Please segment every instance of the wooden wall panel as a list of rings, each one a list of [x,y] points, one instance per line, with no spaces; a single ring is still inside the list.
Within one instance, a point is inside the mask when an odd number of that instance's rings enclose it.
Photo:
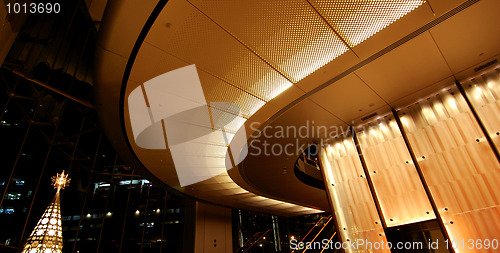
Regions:
[[[351,242],[359,239],[373,242],[387,242],[379,216],[372,196],[354,143],[351,137],[345,139],[339,139],[330,144],[326,145],[321,151],[321,161],[324,172],[324,176],[332,205],[332,211],[336,217],[341,237],[345,243],[348,238]],[[346,252],[366,252],[367,249],[361,247],[357,250],[347,248]],[[385,249],[373,250],[369,252],[391,252]]]
[[[495,70],[487,72],[480,76],[463,82],[463,86],[471,103],[481,119],[498,150],[500,147],[500,69],[495,69]]]
[[[376,122],[363,126],[364,130],[359,133],[359,142],[376,192],[379,199],[380,204],[387,226],[392,227],[417,222],[434,219],[436,218],[410,155],[399,128],[395,120],[388,117],[378,119]]]
[[[491,148],[466,102],[455,87],[453,87],[400,111],[400,117],[411,145],[434,198],[438,209],[444,221],[446,228],[452,239],[461,242],[455,252],[477,252],[477,248],[468,248],[466,244],[470,241],[499,239],[500,231],[499,221],[500,201],[500,166]],[[490,108],[483,108],[483,116],[493,113],[499,115]],[[482,252],[498,252],[492,248],[480,250]],[[500,127],[491,123],[490,127]],[[462,239],[465,243],[463,248]]]

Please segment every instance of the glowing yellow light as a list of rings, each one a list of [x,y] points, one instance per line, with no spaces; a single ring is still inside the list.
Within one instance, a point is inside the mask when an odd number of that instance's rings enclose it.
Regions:
[[[426,106],[422,108],[422,112],[429,123],[430,122],[435,122],[436,118],[436,116],[431,108],[430,110],[429,107],[430,106]]]
[[[347,146],[351,143],[346,139],[346,140],[343,141],[344,145]]]
[[[447,102],[448,102],[448,103],[452,108],[456,110],[457,108],[457,106],[455,102],[454,98],[450,97]]]
[[[382,131],[387,132],[388,130],[386,126],[384,124],[380,123],[379,126]]]
[[[52,177],[53,184],[57,190],[56,194],[39,221],[28,238],[24,247],[22,253],[61,253],[63,246],[60,205],[60,190],[67,186],[69,182],[68,175],[63,173],[56,176]]]
[[[333,151],[333,149],[331,145],[329,145],[328,148],[328,152],[331,154]]]
[[[422,113],[426,116],[430,115],[429,114],[428,109],[424,108],[422,108]]]
[[[69,179],[67,174],[64,173],[64,169],[63,172],[61,174],[57,173],[57,176],[54,176],[50,179],[52,179],[52,185],[56,188],[58,192],[62,189],[64,189],[70,183],[70,179]]]
[[[440,103],[436,103],[435,105],[434,103],[434,108],[436,111],[441,113],[444,112],[444,108],[442,104]]]
[[[482,94],[482,89],[478,86],[476,84],[475,89],[476,94],[475,95],[476,99],[480,99]]]
[[[403,125],[408,126],[408,122],[406,118],[407,117],[402,116],[404,117],[401,117],[401,121]]]
[[[335,185],[335,183],[333,175],[331,166],[328,159],[325,159],[326,163],[326,171],[325,171],[327,175],[330,182],[328,182],[332,185]]]

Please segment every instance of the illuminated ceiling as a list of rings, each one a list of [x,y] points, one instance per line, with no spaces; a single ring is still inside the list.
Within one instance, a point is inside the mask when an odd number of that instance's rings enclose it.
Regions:
[[[387,108],[395,101],[466,69],[451,62],[448,70],[440,72],[441,67],[446,65],[443,60],[431,61],[423,69],[437,69],[436,74],[420,78],[419,84],[404,89],[390,87],[394,82],[387,75],[376,74],[387,64],[399,64],[407,56],[433,59],[435,49],[426,47],[429,41],[438,40],[446,32],[436,32],[435,38],[426,33],[400,45],[414,45],[409,49],[399,49],[397,45],[387,51],[395,52],[359,68],[356,73],[342,75],[387,47],[450,11],[464,1],[453,3],[444,0],[420,1],[413,0],[403,1],[231,1],[171,0],[160,11],[133,59],[126,86],[122,88],[122,79],[134,45],[149,16],[155,8],[157,1],[142,1],[138,3],[109,3],[102,26],[96,73],[98,100],[102,104],[100,112],[104,127],[118,151],[125,156],[138,157],[128,162],[144,167],[159,180],[182,192],[213,203],[286,215],[298,214],[316,211],[286,202],[327,210],[326,196],[320,191],[304,185],[289,172],[283,180],[282,168],[290,168],[294,161],[284,161],[280,157],[252,159],[244,163],[244,171],[255,168],[255,175],[242,175],[235,169],[225,172],[226,168],[221,166],[221,174],[208,180],[185,187],[180,187],[169,150],[146,150],[135,145],[130,125],[126,98],[131,91],[158,75],[192,64],[196,65],[207,103],[224,101],[236,103],[241,108],[236,121],[227,130],[233,136],[253,122],[265,123],[300,124],[301,116],[329,125],[342,125],[379,108]],[[205,148],[201,155],[220,165],[224,164],[227,151],[225,142],[217,143],[203,143]],[[274,184],[276,194],[269,188],[254,185],[260,181]],[[405,69],[391,78],[402,76],[399,82],[412,75]],[[469,62],[469,66],[494,55],[496,51]],[[236,113],[213,107],[212,111],[222,115]],[[114,130],[123,128],[130,141],[129,149],[122,132]],[[425,51],[408,54],[405,50],[421,50]],[[358,95],[353,98],[353,89]],[[321,92],[317,88],[323,85]]]

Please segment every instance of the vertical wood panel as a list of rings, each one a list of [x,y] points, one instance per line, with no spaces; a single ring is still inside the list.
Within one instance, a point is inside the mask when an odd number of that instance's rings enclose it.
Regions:
[[[371,174],[371,178],[380,203],[387,226],[390,227],[428,220],[436,218],[417,172],[403,138],[400,130],[395,120],[388,117],[386,117],[359,128],[364,128],[359,135],[359,140],[367,166]]]
[[[463,86],[471,103],[481,119],[494,143],[498,150],[500,147],[500,135],[496,133],[500,133],[500,69],[496,69],[488,72],[478,77],[463,82]]]
[[[498,224],[500,220],[500,192],[497,187],[500,183],[500,167],[491,147],[488,143],[465,100],[455,88],[450,88],[408,107],[400,112],[400,117],[423,173],[428,183],[432,194],[450,237],[460,242],[455,252],[477,252],[478,249],[466,247],[469,240],[499,239],[500,231]],[[484,116],[499,113],[485,106],[479,110]],[[493,249],[482,249],[481,252],[498,252]],[[489,129],[500,126],[490,123]]]
[[[345,139],[339,139],[321,149],[321,161],[328,192],[331,199],[332,208],[337,220],[341,237],[344,242],[348,239],[351,241],[355,241],[359,239],[371,242],[387,242],[381,222],[372,196],[354,143],[350,137]],[[346,249],[346,252],[363,252],[367,250],[361,247],[357,250],[351,249]],[[383,249],[375,250],[369,252],[390,252],[389,250]]]

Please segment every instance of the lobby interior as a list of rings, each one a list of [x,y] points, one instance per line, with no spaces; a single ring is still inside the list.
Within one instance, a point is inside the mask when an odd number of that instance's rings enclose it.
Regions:
[[[482,252],[497,252],[500,230],[500,120],[500,31],[496,17],[500,2],[496,0],[355,0],[232,1],[172,0],[113,1],[102,0],[63,2],[60,13],[10,14],[4,9],[5,25],[1,28],[0,127],[4,165],[0,173],[0,252],[22,252],[33,229],[55,193],[49,178],[65,170],[73,180],[61,193],[62,248],[52,252]],[[412,244],[410,248],[375,248],[367,242],[404,243]],[[298,248],[299,243],[318,242],[312,249]],[[345,245],[363,241],[357,248]]]

